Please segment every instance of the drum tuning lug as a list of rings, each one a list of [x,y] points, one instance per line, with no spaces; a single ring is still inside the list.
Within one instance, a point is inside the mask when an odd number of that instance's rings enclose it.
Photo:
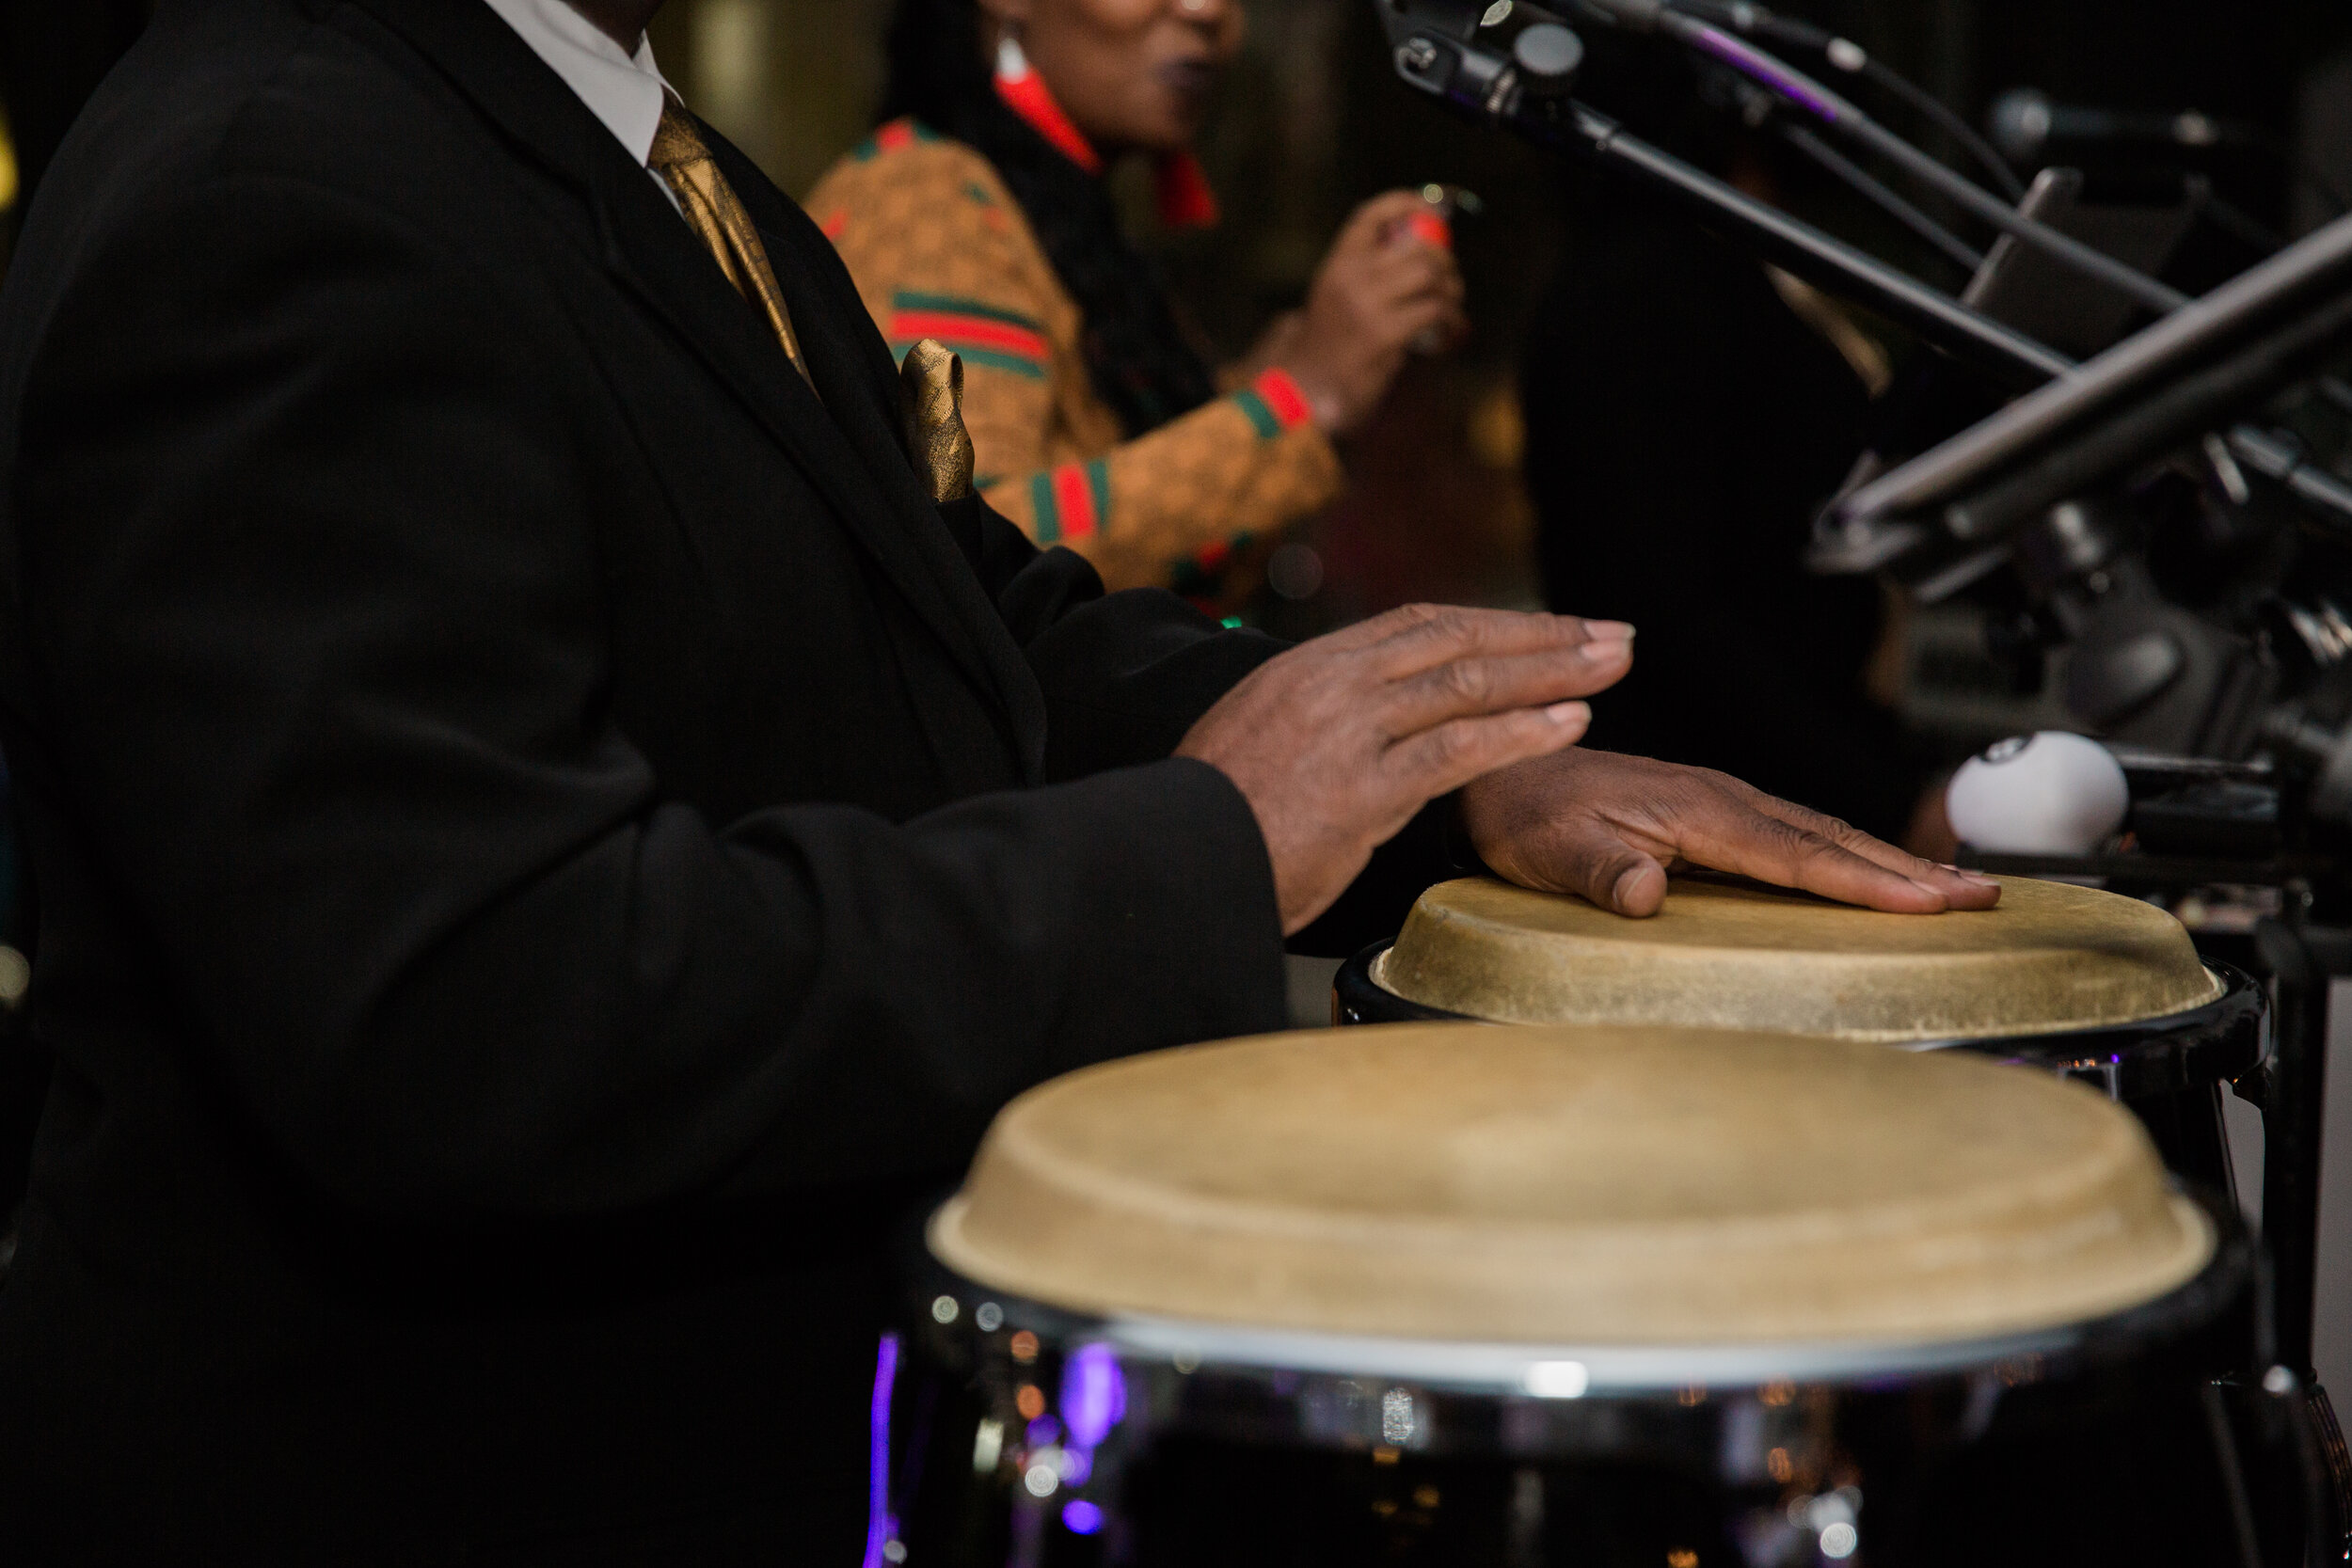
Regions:
[[[1414,1397],[1408,1389],[1392,1387],[1382,1394],[1380,1404],[1380,1429],[1384,1445],[1400,1448],[1410,1446],[1421,1425]]]

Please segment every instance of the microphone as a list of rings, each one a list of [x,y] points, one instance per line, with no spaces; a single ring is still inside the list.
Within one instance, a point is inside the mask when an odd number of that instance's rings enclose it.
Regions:
[[[2053,144],[2106,144],[2122,146],[2167,146],[2189,149],[2264,145],[2266,139],[2259,129],[2245,122],[2217,119],[2194,110],[2174,114],[2118,111],[2056,103],[2040,90],[2022,87],[2000,95],[1988,111],[1988,128],[1992,140],[2010,160],[2023,166],[2037,166]]]

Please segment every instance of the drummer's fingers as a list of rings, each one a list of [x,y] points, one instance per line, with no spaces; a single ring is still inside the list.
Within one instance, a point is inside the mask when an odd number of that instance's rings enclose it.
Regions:
[[[1383,759],[1383,772],[1418,803],[1450,793],[1488,773],[1560,751],[1579,741],[1589,726],[1592,710],[1582,702],[1568,701],[1452,720],[1431,726],[1390,747]]]
[[[1434,627],[1442,630],[1450,628],[1464,612],[1459,608],[1425,603],[1408,603],[1313,640],[1306,647],[1341,652],[1361,651],[1409,633]]]
[[[1553,890],[1576,893],[1597,905],[1627,917],[1646,917],[1658,912],[1667,889],[1667,869],[1652,852],[1632,841],[1604,816],[1572,816],[1555,823],[1547,844],[1542,875],[1534,880]]]
[[[1592,622],[1573,617],[1412,602],[1312,641],[1303,646],[1336,653],[1366,653],[1384,678],[1396,679],[1463,654],[1519,652],[1576,643],[1597,637],[1622,641],[1632,629],[1620,623]]]
[[[1618,682],[1633,662],[1629,641],[1595,640],[1528,653],[1455,658],[1387,686],[1380,705],[1380,719],[1391,738],[1400,740],[1449,720],[1550,704],[1592,695]]]
[[[1696,864],[1805,891],[1845,902],[1895,912],[1941,913],[1951,902],[1941,887],[1877,863],[1820,829],[1845,830],[1843,824],[1781,802],[1727,775],[1709,770],[1687,768],[1649,804],[1649,815],[1673,852]],[[1768,805],[1787,808],[1789,816],[1766,809]],[[1798,812],[1814,819],[1811,823],[1794,819]]]
[[[1405,607],[1364,625],[1378,629],[1378,635],[1354,639],[1355,628],[1336,635],[1366,649],[1382,675],[1395,681],[1460,658],[1475,656],[1492,657],[1565,650],[1591,641],[1626,642],[1633,629],[1620,623],[1588,622],[1577,617],[1460,607],[1421,605]]]
[[[1883,866],[1813,830],[1758,810],[1727,795],[1719,799],[1719,809],[1704,812],[1677,836],[1680,854],[1695,863],[1890,912],[1931,913],[1947,910],[1950,899],[1937,887]]]
[[[1745,785],[1751,797],[1750,804],[1756,809],[1819,834],[1878,865],[1941,893],[1952,909],[1987,910],[1996,904],[2001,894],[1998,882],[1989,877],[1941,864],[1912,854],[1837,819]]]

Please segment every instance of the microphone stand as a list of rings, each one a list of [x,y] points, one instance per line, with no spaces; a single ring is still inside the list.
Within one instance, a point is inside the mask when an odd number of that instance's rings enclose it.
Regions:
[[[1970,124],[1930,93],[1873,57],[1858,44],[1810,23],[1776,14],[1745,0],[1670,0],[1670,7],[1733,32],[1822,55],[1833,69],[1863,78],[1913,109],[1963,150],[2011,204],[2021,202],[2028,192],[2001,153]]]
[[[1887,317],[1941,351],[2016,390],[2031,389],[2070,372],[2074,361],[1766,202],[1760,201],[1631,135],[1611,119],[1566,95],[1582,53],[1581,42],[1559,19],[1524,3],[1506,8],[1507,26],[1488,29],[1477,0],[1378,0],[1378,11],[1391,40],[1395,69],[1408,84],[1445,102],[1459,113],[1549,149],[1586,158],[1674,200],[1736,243],[1805,281]]]
[[[1639,31],[1658,32],[1729,67],[1770,96],[1901,168],[1982,220],[2087,277],[2102,281],[2160,315],[2170,315],[2192,304],[2190,296],[2019,212],[1879,124],[1862,109],[1776,56],[1659,0],[1576,0],[1580,6],[1611,23]],[[2338,531],[2352,531],[2352,490],[2307,465],[2294,442],[2274,433],[2241,424],[2225,436],[2236,460],[2323,510],[2332,512]],[[1951,253],[1937,236],[1914,220],[1914,210],[1857,167],[1841,168],[1828,148],[1798,146],[1859,191]],[[2334,393],[2333,377],[2319,378]]]
[[[1397,68],[1407,80],[1493,124],[1552,150],[1578,154],[1667,197],[1743,247],[1805,281],[1904,325],[1929,344],[2014,390],[2026,391],[2066,376],[2077,362],[1790,214],[1746,194],[1625,131],[1617,122],[1576,100],[1529,92],[1509,65],[1481,74],[1482,60],[1456,46],[1451,55],[1425,32],[1415,32],[1397,49]],[[2352,535],[2352,488],[2310,463],[2296,444],[2242,423],[2224,436],[2238,461],[2325,512],[2337,531]],[[1452,79],[1458,71],[1476,90],[1466,98]]]
[[[1633,135],[1604,115],[1570,99],[1556,119],[1512,118],[1508,127],[1542,143],[1576,152],[1672,198],[1709,226],[1727,230],[1740,244],[1796,277],[1903,325],[1936,348],[2017,390],[2028,389],[2071,372],[2075,361],[1768,203],[1758,200]]]
[[[1987,259],[1927,214],[1801,125],[1779,124],[1775,127],[1783,140],[1916,234],[1965,273],[1974,276]]]
[[[1510,32],[1484,40],[1476,0],[1378,0],[1400,76],[1470,117],[1551,149],[1576,153],[1671,198],[1728,237],[1809,283],[1884,314],[1940,350],[2016,388],[2042,386],[2073,375],[2074,360],[1625,132],[1619,124],[1566,95],[1582,47],[1563,24],[1523,4]],[[2264,1391],[2296,1410],[2296,1441],[2305,1444],[2311,1518],[2304,1544],[2315,1561],[2345,1554],[2352,1510],[2352,1463],[2324,1392],[2310,1374],[2310,1294],[2316,1246],[2317,1128],[2325,1054],[2327,952],[2308,957],[2295,946],[2320,933],[2271,926],[2264,942],[2288,990],[2278,1027],[2289,1035],[2262,1085],[2265,1121],[2282,1147],[2265,1173],[2268,1246],[2299,1307],[2267,1303],[2268,1350],[2286,1363],[2264,1374]],[[2240,424],[2224,437],[2240,461],[2329,512],[2337,531],[2352,534],[2352,489],[2308,464],[2297,447],[2277,436]]]
[[[2188,296],[2077,240],[2019,213],[2010,203],[1979,186],[1878,123],[1861,108],[1773,55],[1692,17],[1668,8],[1661,0],[1578,0],[1584,8],[1630,30],[1660,33],[1734,70],[1778,99],[1861,148],[1891,163],[1980,220],[2157,312],[2168,313],[2188,303]]]

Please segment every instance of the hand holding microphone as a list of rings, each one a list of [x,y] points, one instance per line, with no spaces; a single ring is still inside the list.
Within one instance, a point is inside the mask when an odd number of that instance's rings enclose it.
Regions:
[[[1318,271],[1304,308],[1278,323],[1263,346],[1267,359],[1292,374],[1327,433],[1340,435],[1357,428],[1376,408],[1404,365],[1407,352],[1438,352],[1467,333],[1462,280],[1451,248],[1451,196],[1432,203],[1422,189],[1390,192],[1360,206],[1344,226]]]

